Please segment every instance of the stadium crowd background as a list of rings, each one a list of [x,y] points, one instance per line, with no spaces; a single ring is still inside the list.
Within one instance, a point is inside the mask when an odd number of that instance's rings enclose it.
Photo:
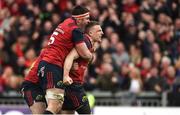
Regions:
[[[96,53],[96,62],[90,66],[86,73],[85,84],[85,88],[90,91],[94,90],[111,91],[129,91],[133,93],[138,93],[144,91],[154,91],[158,93],[165,91],[171,90],[176,92],[180,91],[180,11],[180,7],[178,7],[178,0],[1,0],[0,3],[0,93],[7,91],[16,90],[17,92],[24,77],[27,74],[28,70],[33,62],[37,57],[41,50],[43,48],[47,45],[48,39],[55,27],[66,18],[70,16],[71,9],[76,5],[82,5],[87,6],[90,10],[91,20],[96,20],[101,23],[104,33],[102,43],[99,47]]]

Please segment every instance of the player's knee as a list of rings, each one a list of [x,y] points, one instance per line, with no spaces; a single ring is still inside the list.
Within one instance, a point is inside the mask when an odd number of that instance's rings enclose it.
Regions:
[[[54,113],[55,114],[59,113],[62,107],[62,104],[60,103],[56,100],[50,100],[48,103],[48,105],[47,110],[48,110]]]
[[[64,93],[60,93],[59,91],[59,93],[51,91],[47,91],[46,94],[46,99],[50,100],[48,99],[56,100],[60,103],[63,103],[64,99]]]
[[[52,101],[52,99],[48,99],[48,105],[46,110],[50,111],[55,114],[59,113],[62,107],[62,103],[61,103],[57,100],[53,99]]]
[[[34,103],[31,107],[30,105],[30,108],[32,112],[32,114],[40,114],[44,113],[44,112],[46,108],[46,104],[42,102],[36,102],[38,103]]]
[[[48,109],[54,112],[55,113],[57,113],[61,110],[64,99],[64,94],[62,93],[57,93],[56,91],[56,93],[52,91],[47,91],[46,93],[46,97],[48,104]]]

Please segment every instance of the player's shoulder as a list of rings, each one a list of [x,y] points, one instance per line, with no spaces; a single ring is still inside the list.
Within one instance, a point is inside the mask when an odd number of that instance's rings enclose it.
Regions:
[[[69,27],[76,26],[77,26],[77,25],[74,19],[72,18],[68,18],[64,20],[61,24],[61,25],[65,25]]]
[[[83,34],[83,31],[79,28],[74,28],[72,31],[75,33],[79,33]]]

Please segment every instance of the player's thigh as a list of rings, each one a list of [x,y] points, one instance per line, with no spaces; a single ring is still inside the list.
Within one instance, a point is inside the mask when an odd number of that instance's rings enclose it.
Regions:
[[[46,91],[48,89],[52,89],[56,88],[64,90],[62,89],[64,89],[63,80],[63,69],[60,67],[54,64],[52,64],[42,60],[43,61],[40,61],[38,68],[38,75],[40,82],[40,84],[44,91]]]
[[[63,105],[63,110],[77,110],[83,106],[87,107],[86,108],[86,110],[84,109],[85,111],[88,110],[88,113],[90,109],[88,100],[87,96],[86,96],[84,88],[83,89],[82,85],[75,84],[73,83],[72,85],[68,86],[67,87],[65,90],[65,99]],[[87,108],[88,106],[89,108]]]
[[[32,83],[27,81],[24,81],[22,85],[21,91],[22,93],[22,95],[26,102],[30,108],[33,114],[43,113],[46,107],[45,93],[43,93],[43,92],[39,85],[37,84]],[[40,108],[42,109],[39,109]]]

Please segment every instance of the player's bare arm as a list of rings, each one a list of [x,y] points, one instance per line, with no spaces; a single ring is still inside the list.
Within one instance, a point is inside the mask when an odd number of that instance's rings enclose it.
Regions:
[[[73,83],[73,80],[69,77],[69,73],[72,67],[73,63],[74,60],[80,57],[75,48],[73,48],[69,54],[67,56],[64,63],[64,70],[63,74],[64,72],[63,79],[63,83],[67,85],[69,85]]]
[[[83,58],[88,60],[92,60],[93,56],[92,54],[87,47],[85,43],[79,43],[81,44],[77,44],[76,47],[75,47],[79,55]]]
[[[63,79],[63,83],[69,85],[73,83],[72,79],[69,77],[69,73],[72,67],[74,60],[80,57],[80,56],[75,48],[72,49],[72,50],[68,55],[65,60],[64,65],[64,72]],[[95,58],[94,59],[95,55],[94,52],[95,52],[97,48],[99,43],[97,42],[93,44],[93,54],[92,52],[93,60],[91,61],[89,61],[89,63],[93,63]]]

